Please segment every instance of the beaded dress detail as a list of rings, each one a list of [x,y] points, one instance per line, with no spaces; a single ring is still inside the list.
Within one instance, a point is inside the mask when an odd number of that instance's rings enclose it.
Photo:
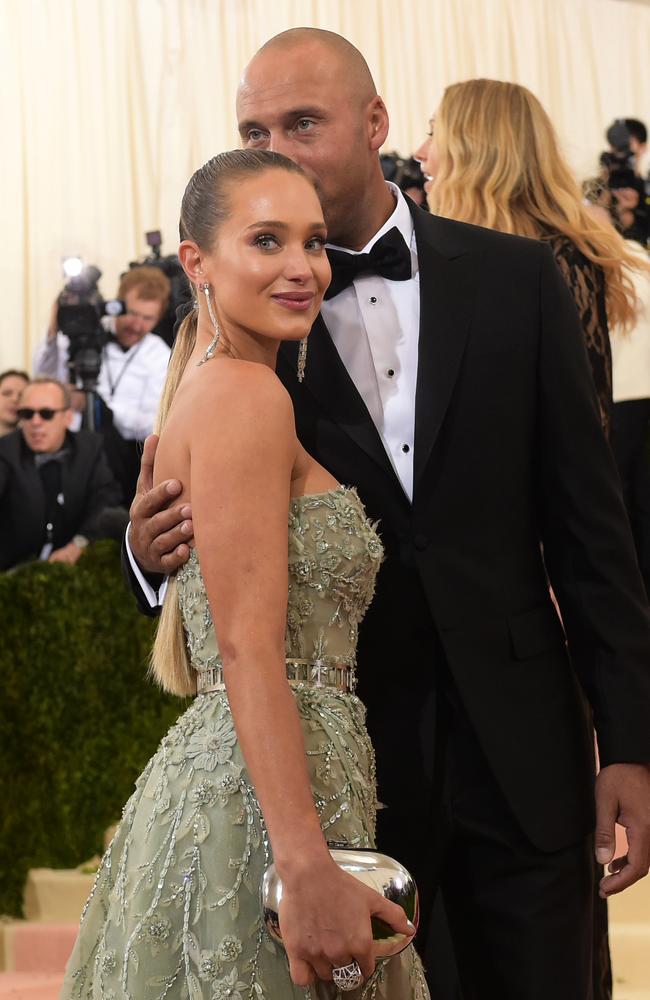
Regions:
[[[358,1000],[429,1000],[420,962],[413,947],[382,965],[362,988],[342,995],[332,983],[320,982],[307,989],[292,985],[284,950],[270,939],[261,920],[260,883],[272,855],[264,823],[236,736],[225,689],[200,694],[164,738],[138,780],[113,839],[104,856],[83,915],[79,935],[67,967],[61,998],[102,1000],[333,1000],[343,996]],[[376,806],[374,755],[365,726],[365,709],[355,696],[329,685],[334,665],[354,670],[358,626],[372,598],[384,549],[354,490],[344,487],[292,500],[289,512],[289,585],[286,639],[287,668],[300,716],[314,800],[328,841],[373,848]],[[191,660],[200,680],[219,671],[221,660],[196,552],[178,574],[178,594]]]

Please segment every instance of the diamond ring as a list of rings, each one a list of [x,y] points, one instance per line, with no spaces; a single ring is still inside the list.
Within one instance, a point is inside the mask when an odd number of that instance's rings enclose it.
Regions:
[[[353,962],[346,966],[333,968],[332,973],[333,980],[338,989],[342,992],[347,992],[355,990],[362,985],[364,978],[357,960]]]

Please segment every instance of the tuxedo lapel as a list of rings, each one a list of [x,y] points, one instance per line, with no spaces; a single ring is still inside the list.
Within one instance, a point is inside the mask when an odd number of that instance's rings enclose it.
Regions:
[[[418,346],[418,366],[416,396],[414,475],[414,489],[421,477],[437,438],[450,402],[455,384],[459,374],[473,312],[480,254],[468,251],[456,232],[450,240],[448,231],[442,232],[441,220],[413,208],[420,286],[420,324]]]
[[[396,478],[379,434],[371,417],[332,341],[322,316],[319,314],[309,335],[307,364],[303,387],[317,399],[320,406],[353,441],[391,476]],[[297,345],[284,343],[280,351],[286,362],[295,370],[297,355]]]

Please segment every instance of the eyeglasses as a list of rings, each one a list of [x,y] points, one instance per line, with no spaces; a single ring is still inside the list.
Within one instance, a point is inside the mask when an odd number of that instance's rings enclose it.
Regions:
[[[58,408],[42,408],[38,409],[26,408],[20,408],[16,411],[18,419],[28,421],[32,420],[36,413],[42,419],[46,421],[51,421],[56,413],[66,411],[69,407],[62,407]]]

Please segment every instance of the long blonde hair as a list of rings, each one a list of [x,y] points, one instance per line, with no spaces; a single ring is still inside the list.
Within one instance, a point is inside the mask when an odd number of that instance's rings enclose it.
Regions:
[[[280,154],[261,150],[233,150],[215,156],[194,173],[188,184],[182,200],[179,231],[181,241],[190,239],[207,252],[214,246],[219,226],[228,215],[231,184],[269,169],[279,169],[307,176],[297,164]],[[150,659],[150,673],[165,690],[178,695],[190,695],[196,693],[196,675],[189,659],[184,628],[178,601],[177,577],[174,573],[169,579]],[[175,395],[195,346],[198,326],[198,310],[195,306],[183,320],[177,333],[160,402],[156,423],[156,433],[162,433]],[[195,300],[198,291],[194,288]]]
[[[434,124],[438,163],[427,200],[433,213],[501,231],[545,240],[560,233],[573,242],[584,255],[604,272],[608,319],[611,324],[628,329],[636,318],[636,295],[629,273],[650,267],[628,250],[622,237],[612,227],[593,218],[582,203],[580,188],[562,155],[553,125],[538,99],[524,86],[484,78],[451,85],[445,91]]]

